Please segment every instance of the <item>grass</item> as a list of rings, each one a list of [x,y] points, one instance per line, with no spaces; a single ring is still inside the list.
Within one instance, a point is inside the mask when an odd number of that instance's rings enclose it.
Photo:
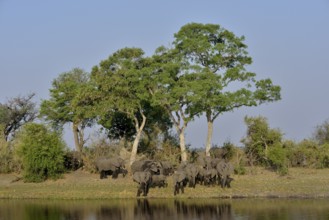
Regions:
[[[222,189],[218,186],[212,187],[208,187],[197,185],[196,188],[186,188],[185,193],[174,196],[173,191],[172,178],[168,178],[168,188],[151,188],[147,198],[179,198],[183,199],[192,198],[281,198],[329,198],[329,169],[320,169],[290,168],[287,176],[281,176],[275,173],[259,167],[253,168],[249,168],[246,175],[235,175],[230,189]],[[12,174],[0,174],[0,198],[31,199],[99,199],[132,198],[136,198],[137,186],[129,175],[124,178],[120,177],[114,181],[112,178],[100,180],[98,174],[92,174],[82,171],[78,171],[67,174],[65,174],[63,178],[55,181],[49,180],[42,183],[25,183],[21,180],[15,181],[17,177]]]

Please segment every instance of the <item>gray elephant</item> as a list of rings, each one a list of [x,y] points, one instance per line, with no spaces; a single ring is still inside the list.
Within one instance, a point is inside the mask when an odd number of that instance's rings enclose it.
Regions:
[[[161,174],[157,175],[152,175],[152,178],[151,187],[156,187],[160,188],[163,187],[167,187],[168,185],[167,180],[165,175]]]
[[[151,160],[139,160],[141,161],[136,161],[132,163],[131,168],[132,174],[135,174],[133,173],[147,170],[153,175],[154,174],[160,174],[161,164],[158,162]]]
[[[217,164],[216,169],[218,173],[219,179],[218,177],[219,183],[223,189],[225,187],[226,187],[230,188],[230,184],[233,179],[229,176],[234,173],[234,168],[232,164],[223,160]]]
[[[216,183],[217,178],[218,180],[218,173],[216,169],[212,168],[207,170],[206,170],[204,174],[204,184],[209,186],[210,185],[215,185]]]
[[[136,171],[133,175],[133,180],[139,184],[137,192],[137,196],[139,197],[142,192],[143,194],[143,196],[147,196],[150,187],[152,182],[152,176],[150,172],[148,171]]]
[[[196,183],[196,179],[198,175],[199,171],[198,167],[196,166],[198,165],[192,164],[187,164],[184,170],[189,184],[189,187],[191,187],[195,188]]]
[[[125,164],[123,159],[119,157],[115,157],[111,158],[100,158],[95,161],[96,169],[97,167],[98,172],[100,172],[100,179],[108,178],[107,177],[107,175],[112,175],[113,180],[114,179],[117,178],[119,174],[122,174],[124,177],[127,173],[127,171],[125,168]]]
[[[174,168],[172,164],[168,161],[161,161],[159,162],[161,167],[160,168],[160,174],[162,174],[166,176],[169,176],[173,174],[174,172]]]
[[[174,190],[174,195],[179,194],[179,191],[181,191],[181,193],[184,193],[184,187],[186,186],[187,182],[188,181],[186,177],[186,173],[182,170],[177,170],[172,176],[173,180]]]

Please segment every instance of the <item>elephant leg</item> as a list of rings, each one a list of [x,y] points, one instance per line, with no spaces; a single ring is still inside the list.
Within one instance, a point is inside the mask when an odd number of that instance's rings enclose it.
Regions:
[[[175,196],[178,192],[179,193],[178,189],[179,190],[177,181],[175,184],[174,182],[174,194]]]
[[[106,178],[106,173],[103,169],[100,173],[100,179],[102,179]]]
[[[137,191],[137,197],[139,197],[142,191],[141,186],[140,184]]]
[[[140,183],[140,190],[142,194],[143,192],[143,197],[145,194],[145,187],[144,183]]]
[[[149,192],[150,184],[147,184],[146,182],[145,187],[145,195],[146,197]]]
[[[112,175],[112,179],[116,179],[117,178],[119,173],[118,170],[114,170],[116,171],[113,171]]]
[[[221,187],[224,188],[226,184],[226,178],[227,177],[221,179]]]
[[[231,188],[231,185],[230,184],[233,179],[234,178],[228,177],[226,181],[226,186],[229,188]]]
[[[184,192],[184,185],[181,181],[181,183],[179,183],[182,195]]]

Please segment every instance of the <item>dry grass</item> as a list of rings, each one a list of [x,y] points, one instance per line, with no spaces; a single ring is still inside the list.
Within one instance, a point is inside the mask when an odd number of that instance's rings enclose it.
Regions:
[[[233,176],[232,188],[228,189],[222,189],[218,186],[212,187],[208,187],[197,185],[195,189],[191,188],[186,188],[185,193],[176,196],[176,198],[233,198],[246,197],[250,198],[257,197],[276,197],[289,198],[294,197],[299,198],[310,197],[314,198],[329,197],[329,169],[317,169],[291,168],[288,175],[282,176],[262,168],[256,167],[248,170],[248,175]],[[108,179],[100,180],[98,174],[92,174],[82,171],[77,171],[63,176],[65,178],[54,181],[50,180],[42,183],[25,183],[22,181],[15,181],[16,177],[12,174],[4,174],[0,175],[0,198],[29,198],[52,199],[101,199],[124,198],[136,198],[137,184],[133,182],[130,176],[124,178],[120,177],[116,180]],[[168,180],[169,186],[166,188],[151,188],[148,197],[151,198],[174,198],[171,178],[169,176]]]

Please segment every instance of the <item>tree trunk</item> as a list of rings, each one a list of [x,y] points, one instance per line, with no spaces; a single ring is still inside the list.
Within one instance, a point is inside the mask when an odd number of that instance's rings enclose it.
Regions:
[[[182,162],[186,162],[187,160],[187,155],[185,143],[185,137],[184,130],[186,129],[180,129],[179,132],[180,145],[181,153],[181,160]]]
[[[206,147],[206,156],[210,156],[211,143],[213,134],[213,122],[211,120],[207,120],[207,125],[208,129],[207,132]]]
[[[206,112],[207,124],[207,129],[208,127],[207,131],[206,146],[205,145],[206,151],[205,149],[206,156],[210,156],[211,143],[213,134],[213,121],[211,117],[211,110],[209,110]]]
[[[130,161],[129,165],[131,166],[132,164],[136,159],[136,158],[138,147],[142,132],[146,122],[146,118],[144,114],[142,113],[141,112],[142,118],[142,122],[140,126],[139,125],[138,120],[136,117],[135,119],[136,135],[135,139],[133,143],[132,150],[131,154]]]
[[[185,136],[184,132],[188,122],[187,122],[185,118],[182,110],[178,111],[175,112],[177,118],[176,120],[172,112],[170,112],[170,109],[167,109],[169,116],[170,114],[171,119],[174,123],[174,125],[179,136],[180,142],[181,156],[181,160],[182,162],[186,162],[187,160],[187,155],[185,143]],[[181,119],[182,121],[182,126],[181,123]],[[181,116],[180,114],[181,112]]]
[[[78,124],[77,124],[73,122],[72,129],[74,137],[74,142],[76,151],[80,153],[82,152],[82,148],[80,144],[79,131]]]

